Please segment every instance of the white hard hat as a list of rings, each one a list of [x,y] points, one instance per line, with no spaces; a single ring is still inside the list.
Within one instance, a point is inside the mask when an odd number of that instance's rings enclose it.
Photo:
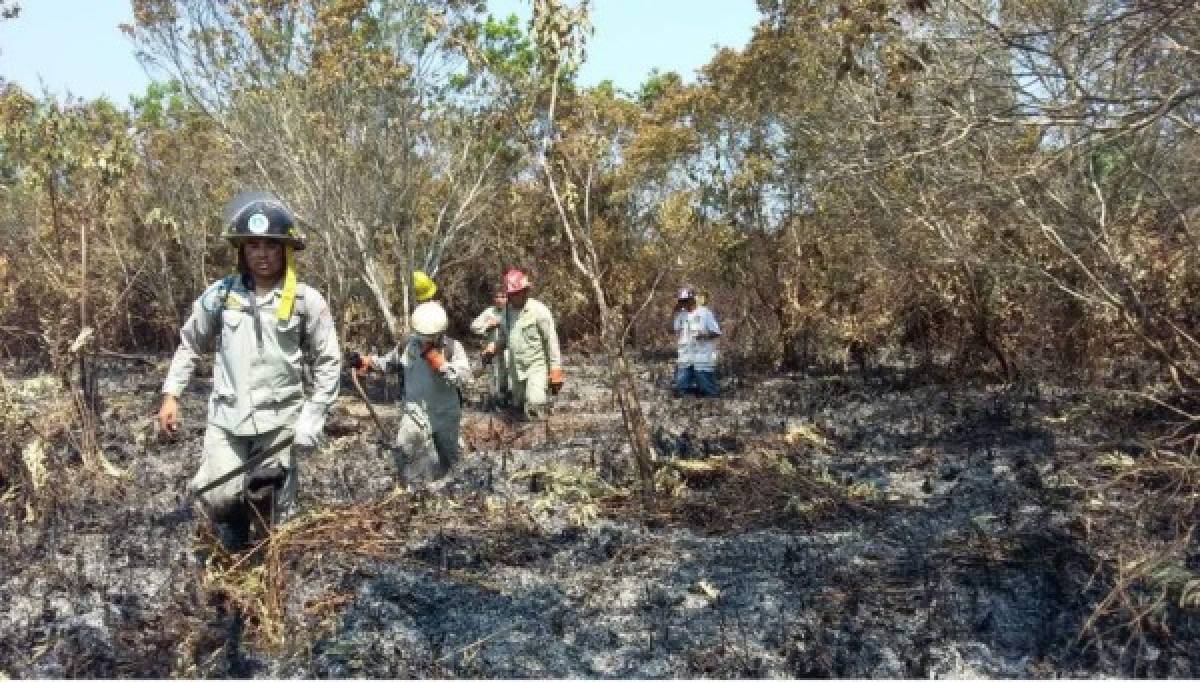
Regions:
[[[413,311],[410,320],[412,329],[418,334],[425,336],[435,336],[444,332],[448,326],[448,316],[440,303],[431,301],[419,304]]]

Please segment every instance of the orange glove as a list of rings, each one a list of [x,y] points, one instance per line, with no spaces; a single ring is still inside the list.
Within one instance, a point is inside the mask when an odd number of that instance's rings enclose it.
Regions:
[[[362,355],[357,352],[350,352],[347,356],[347,364],[362,377],[370,368],[370,362],[368,357]]]
[[[562,368],[552,368],[549,372],[549,387],[552,394],[558,394],[564,384],[565,378],[564,372]]]
[[[435,372],[440,372],[445,363],[445,358],[443,354],[433,346],[429,346],[421,355]]]

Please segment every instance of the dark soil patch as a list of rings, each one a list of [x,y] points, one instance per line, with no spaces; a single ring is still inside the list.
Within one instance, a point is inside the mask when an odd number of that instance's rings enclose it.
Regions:
[[[330,422],[331,445],[304,464],[300,520],[256,557],[221,557],[198,529],[201,523],[180,504],[183,486],[198,464],[206,384],[198,380],[183,399],[187,425],[177,442],[160,442],[149,426],[158,387],[139,369],[109,371],[101,440],[109,459],[132,476],[127,482],[82,472],[68,441],[47,443],[47,460],[65,485],[47,494],[33,517],[17,504],[4,506],[4,549],[0,554],[0,672],[15,677],[838,677],[1190,675],[1196,647],[1180,640],[1152,639],[1137,654],[1119,653],[1120,627],[1101,637],[1079,635],[1113,579],[1094,528],[1085,517],[1088,494],[1081,485],[1090,446],[1111,429],[1088,419],[1086,397],[1045,387],[950,388],[901,376],[741,377],[720,400],[669,398],[669,367],[654,365],[644,373],[643,397],[657,452],[659,497],[651,510],[639,504],[629,453],[601,366],[577,368],[549,423],[527,424],[470,409],[465,419],[463,464],[442,488],[420,495],[394,494],[388,454],[371,419],[348,390]],[[376,410],[393,429],[395,406],[380,403]]]

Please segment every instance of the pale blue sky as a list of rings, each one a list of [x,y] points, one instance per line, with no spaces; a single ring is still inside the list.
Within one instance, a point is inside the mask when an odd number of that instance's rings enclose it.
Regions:
[[[23,11],[17,20],[0,22],[0,76],[38,94],[44,89],[60,97],[67,93],[89,99],[105,95],[123,107],[131,94],[143,92],[149,78],[133,56],[133,48],[117,26],[131,17],[128,0],[19,0]],[[746,44],[758,17],[754,0],[593,0],[592,20],[595,30],[590,42],[587,61],[580,72],[581,81],[589,85],[609,78],[621,89],[634,90],[653,69],[679,72],[687,82],[694,80],[694,71],[710,59],[716,46],[740,48]],[[530,14],[530,0],[489,0],[490,10],[499,17],[515,12],[524,22]]]

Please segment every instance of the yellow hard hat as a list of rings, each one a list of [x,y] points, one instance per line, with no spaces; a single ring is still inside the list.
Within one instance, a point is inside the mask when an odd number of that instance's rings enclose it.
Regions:
[[[419,270],[413,272],[413,290],[417,302],[424,302],[428,301],[434,297],[437,291],[436,283],[424,272]]]

